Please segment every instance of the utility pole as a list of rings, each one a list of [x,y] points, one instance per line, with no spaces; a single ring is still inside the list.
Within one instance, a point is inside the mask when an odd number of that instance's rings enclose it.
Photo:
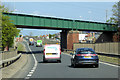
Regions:
[[[14,10],[13,10],[15,13],[15,0],[14,0],[13,4]]]
[[[108,14],[108,10],[106,10],[106,21],[107,23]]]
[[[120,29],[120,0],[119,0],[118,5],[118,26]]]

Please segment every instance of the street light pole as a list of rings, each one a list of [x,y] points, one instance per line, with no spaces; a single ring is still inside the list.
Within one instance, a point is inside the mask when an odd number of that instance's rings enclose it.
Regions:
[[[106,21],[107,23],[108,11],[108,10],[106,10]]]

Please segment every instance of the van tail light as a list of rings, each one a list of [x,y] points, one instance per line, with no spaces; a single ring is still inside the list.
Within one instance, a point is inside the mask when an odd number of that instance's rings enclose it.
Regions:
[[[60,55],[61,53],[61,48],[60,50]]]
[[[45,55],[45,48],[43,54]]]

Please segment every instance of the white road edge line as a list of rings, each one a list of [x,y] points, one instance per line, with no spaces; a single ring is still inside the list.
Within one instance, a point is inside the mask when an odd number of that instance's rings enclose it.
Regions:
[[[36,70],[31,70],[31,72],[34,72]]]
[[[33,74],[33,72],[29,72],[29,74]]]
[[[100,63],[104,64],[115,67],[120,67],[120,66],[115,65],[104,62],[99,61],[101,62]]]
[[[28,42],[26,40],[24,40],[27,43],[28,47],[31,52],[35,62],[33,69],[34,68],[34,70],[30,70],[33,72],[36,70],[37,64],[39,62],[36,59],[35,55],[32,53],[32,50],[30,48]],[[28,78],[28,75],[30,76],[29,74],[27,75]],[[31,76],[32,76],[32,75]]]
[[[29,74],[28,73],[27,77],[31,77],[33,75]]]
[[[115,65],[104,62],[99,61],[100,63],[111,66],[116,67],[120,67],[120,66]],[[62,52],[62,54],[64,54],[70,56],[72,55],[67,54]]]
[[[29,79],[29,77],[24,78],[27,79]]]

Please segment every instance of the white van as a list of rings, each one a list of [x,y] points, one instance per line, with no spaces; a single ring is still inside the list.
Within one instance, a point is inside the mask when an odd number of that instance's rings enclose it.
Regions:
[[[45,62],[49,61],[54,60],[58,62],[61,62],[61,50],[60,45],[56,44],[47,44],[49,45],[45,45],[44,48],[43,58],[43,62]]]

